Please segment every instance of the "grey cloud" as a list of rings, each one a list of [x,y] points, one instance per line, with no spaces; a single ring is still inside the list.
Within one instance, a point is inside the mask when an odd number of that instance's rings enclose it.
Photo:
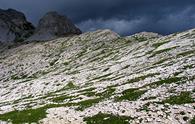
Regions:
[[[144,22],[145,22],[144,18],[137,19],[133,20],[129,20],[119,19],[115,18],[117,19],[102,20],[104,19],[90,20],[89,20],[82,22],[79,24],[78,25],[82,30],[87,31],[93,31],[99,29],[110,29],[114,31],[115,31],[120,34],[127,35],[131,34],[131,32],[133,32],[139,29],[140,25],[141,27]]]
[[[108,28],[113,30],[123,35],[132,34],[136,32],[143,31],[150,31],[157,32],[162,34],[166,34],[171,33],[177,31],[181,31],[190,28],[195,27],[194,19],[195,7],[195,0],[133,0],[83,0],[85,1],[77,0],[19,0],[0,0],[0,8],[6,9],[9,8],[13,8],[23,12],[26,14],[29,20],[36,24],[42,15],[49,11],[57,11],[62,14],[69,16],[79,27],[85,31],[93,30],[101,28]]]

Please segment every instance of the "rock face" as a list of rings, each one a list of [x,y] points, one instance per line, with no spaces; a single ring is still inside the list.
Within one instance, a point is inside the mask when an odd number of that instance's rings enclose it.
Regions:
[[[31,23],[27,21],[25,15],[22,13],[12,9],[5,10],[1,10],[0,8],[0,42],[7,42],[20,41],[24,40],[29,37],[33,33],[34,29],[34,27]]]
[[[72,22],[70,19],[65,16],[62,16],[60,15],[56,12],[49,12],[41,19],[40,20],[37,28],[34,35],[29,38],[28,41],[39,41],[43,40],[44,41],[54,39],[58,37],[64,36],[66,35],[77,34],[81,34],[81,30],[76,27]]]
[[[3,43],[7,42],[5,43],[16,41],[16,42],[21,41],[44,41],[49,40],[68,35],[79,34],[83,33],[81,31],[81,30],[76,27],[71,21],[71,20],[64,16],[59,15],[57,12],[50,12],[45,15],[42,19],[40,19],[39,23],[36,29],[36,31],[34,27],[31,23],[27,21],[25,15],[22,13],[12,9],[5,10],[1,10],[0,8],[0,42]]]

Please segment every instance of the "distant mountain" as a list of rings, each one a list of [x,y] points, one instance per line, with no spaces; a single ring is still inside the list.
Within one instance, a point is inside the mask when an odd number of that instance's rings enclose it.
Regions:
[[[42,41],[51,40],[60,37],[64,36],[77,34],[81,34],[81,30],[76,27],[68,17],[60,15],[56,12],[49,12],[41,18],[35,32],[27,41]]]
[[[0,8],[0,42],[11,42],[15,41],[17,42],[22,41],[29,37],[33,33],[35,28],[34,27],[31,23],[27,21],[25,15],[22,13],[12,9],[5,10],[1,10]]]
[[[60,15],[56,12],[48,12],[44,17],[40,19],[39,23],[36,29],[35,28],[31,23],[27,21],[25,15],[22,13],[12,9],[4,10],[0,9],[0,42],[3,43],[9,43],[27,41],[45,41],[69,35],[81,34],[82,33],[80,29],[76,27],[68,17]]]
[[[165,36],[154,33],[144,32],[126,37],[121,37],[116,33],[109,30],[100,30],[93,32],[84,33],[79,35],[70,35],[45,42],[32,42],[12,48],[5,48],[0,50],[0,123],[3,124],[11,123],[16,124],[30,123],[51,124],[142,124],[182,124],[195,123],[195,29],[190,30]],[[39,32],[42,36],[45,32],[53,35],[49,39],[56,35],[61,37],[65,28],[61,25],[64,19],[60,20],[58,25],[55,24],[59,21],[54,19],[54,25],[50,27],[54,15],[58,16],[54,13],[46,16],[37,28],[35,35]],[[73,30],[68,28],[67,32],[79,34],[73,25]],[[58,34],[55,27],[62,29],[62,33]]]

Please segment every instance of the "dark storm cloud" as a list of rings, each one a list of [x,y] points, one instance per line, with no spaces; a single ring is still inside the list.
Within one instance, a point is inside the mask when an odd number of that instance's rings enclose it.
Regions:
[[[21,0],[0,0],[0,8],[13,8],[22,11],[27,15],[28,19],[32,21],[36,24],[39,18],[44,14],[49,11],[57,11],[68,16],[84,31],[88,31],[92,30],[108,28],[113,30],[123,35],[128,35],[136,32],[145,31],[150,31],[157,32],[162,34],[166,34],[174,32],[181,31],[186,29],[195,27],[195,0],[81,0]]]

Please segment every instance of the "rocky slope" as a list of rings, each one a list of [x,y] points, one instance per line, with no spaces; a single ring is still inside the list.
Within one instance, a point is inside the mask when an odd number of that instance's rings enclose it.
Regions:
[[[68,35],[77,34],[81,34],[81,33],[80,29],[77,28],[68,17],[59,15],[57,12],[49,12],[41,18],[35,32],[31,37],[26,40],[29,41],[45,41],[54,39],[60,37]]]
[[[3,49],[0,54],[0,119],[2,124],[10,122],[16,124],[21,123],[25,123],[62,124],[85,124],[125,124],[129,123],[134,124],[150,124],[154,123],[159,124],[178,124],[195,123],[195,33],[195,29],[166,36],[160,36],[156,34],[146,32],[126,37],[121,37],[117,34],[108,30],[99,30],[94,32],[90,32],[75,36],[70,36],[53,40],[46,42],[34,42],[9,49]]]
[[[18,41],[22,41],[29,37],[33,33],[34,29],[34,27],[31,23],[27,21],[24,14],[15,10],[11,9],[5,10],[1,10],[0,8],[0,42],[9,42]]]

